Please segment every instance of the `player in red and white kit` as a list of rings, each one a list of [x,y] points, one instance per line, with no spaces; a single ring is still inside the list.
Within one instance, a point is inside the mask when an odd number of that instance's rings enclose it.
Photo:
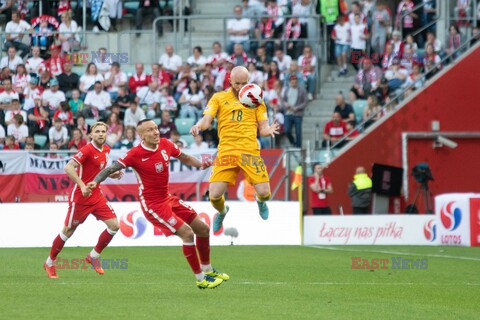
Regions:
[[[128,151],[126,155],[115,162],[109,167],[98,174],[94,181],[87,184],[89,188],[93,189],[111,174],[127,167],[133,168],[136,174],[139,185],[139,196],[142,210],[146,218],[155,226],[159,228],[168,236],[175,234],[183,240],[183,252],[197,280],[196,284],[200,289],[214,288],[230,278],[227,274],[219,272],[210,265],[210,248],[209,237],[210,231],[208,225],[200,219],[192,208],[177,197],[170,195],[168,187],[170,158],[174,157],[187,165],[203,169],[212,165],[211,161],[200,162],[197,158],[185,154],[173,143],[166,139],[160,138],[159,129],[153,120],[145,119],[138,123],[137,130],[142,139],[142,143]],[[196,235],[196,246],[194,240],[194,235]]]
[[[96,122],[91,129],[91,136],[92,142],[80,149],[78,153],[69,161],[65,167],[65,171],[70,178],[76,183],[69,199],[69,206],[67,215],[65,221],[65,225],[59,235],[54,240],[49,256],[44,264],[44,268],[50,278],[58,278],[54,261],[64,246],[65,242],[71,237],[78,226],[83,223],[88,216],[92,214],[99,220],[105,222],[107,228],[100,236],[97,244],[91,252],[85,257],[86,262],[92,264],[98,274],[104,274],[99,258],[102,251],[110,242],[119,229],[119,225],[114,211],[104,196],[99,187],[93,190],[88,188],[85,184],[93,179],[101,170],[105,168],[110,150],[109,145],[104,145],[108,128],[106,124],[102,122]],[[121,178],[123,172],[116,172],[109,176],[112,178]]]

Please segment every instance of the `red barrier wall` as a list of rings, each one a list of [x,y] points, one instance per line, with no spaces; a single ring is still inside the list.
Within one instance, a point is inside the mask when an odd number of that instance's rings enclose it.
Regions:
[[[480,133],[480,47],[477,47],[438,79],[413,98],[410,102],[399,110],[382,124],[333,161],[325,172],[332,180],[334,193],[330,198],[330,204],[333,211],[338,213],[338,206],[342,205],[346,214],[351,212],[351,201],[346,192],[357,166],[365,166],[370,173],[373,163],[378,163],[401,167],[402,163],[401,136],[402,132],[426,132],[431,131],[431,123],[434,119],[440,122],[440,131],[453,132],[475,131]],[[432,140],[409,140],[408,154],[409,174],[412,167],[420,162],[427,162],[431,167],[435,180],[430,186],[434,195],[451,192],[480,192],[480,140],[453,139],[460,145],[455,149],[444,148],[432,149]],[[407,202],[411,201],[417,186],[413,179],[409,178],[409,198]],[[423,210],[423,200],[418,209]]]

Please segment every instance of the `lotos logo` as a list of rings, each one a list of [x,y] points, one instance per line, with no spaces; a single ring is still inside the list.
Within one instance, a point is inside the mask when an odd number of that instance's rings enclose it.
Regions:
[[[136,239],[142,236],[146,229],[147,221],[139,211],[135,210],[127,214],[122,215],[120,222],[120,229],[124,236],[128,238]]]
[[[434,219],[430,219],[424,226],[424,234],[426,239],[431,242],[435,241],[436,237],[436,224],[434,224]]]
[[[452,210],[453,204],[456,202],[452,201],[451,201],[442,207],[440,214],[441,221],[443,225],[448,231],[452,231],[454,230],[460,225],[462,216],[462,212],[460,208],[456,208]]]

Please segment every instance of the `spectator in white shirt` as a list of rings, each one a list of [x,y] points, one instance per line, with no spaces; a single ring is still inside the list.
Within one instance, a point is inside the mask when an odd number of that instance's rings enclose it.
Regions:
[[[86,69],[86,73],[80,77],[80,83],[79,88],[83,96],[82,98],[86,97],[85,96],[88,92],[94,86],[95,82],[99,81],[103,83],[104,79],[104,78],[98,71],[97,66],[93,63],[92,62],[88,64]]]
[[[127,76],[120,68],[120,64],[117,62],[113,62],[111,67],[111,71],[108,71],[105,75],[104,85],[111,96],[112,100],[116,99],[118,95],[118,88],[127,84]]]
[[[187,63],[191,65],[192,67],[192,71],[198,74],[200,74],[205,68],[205,64],[207,63],[207,59],[202,55],[203,51],[201,47],[197,46],[193,48],[193,55],[191,56],[187,59]]]
[[[351,26],[351,53],[352,57],[351,62],[357,72],[359,69],[360,62],[363,56],[366,49],[366,42],[369,37],[368,26],[361,21],[361,17],[359,13],[354,14],[354,22]]]
[[[18,50],[22,51],[21,57],[24,58],[28,54],[30,50],[30,46],[22,42],[25,31],[33,31],[32,27],[26,21],[22,20],[19,12],[15,10],[12,14],[12,20],[6,24],[5,30],[6,38],[5,47],[14,46]]]
[[[202,135],[198,134],[200,135],[196,135],[194,139],[194,143],[189,146],[189,149],[193,151],[199,151],[206,150],[208,149],[208,145],[207,143],[203,141],[203,139]]]
[[[189,82],[189,86],[183,92],[179,100],[179,104],[181,105],[180,112],[180,118],[192,118],[197,119],[201,117],[203,111],[202,108],[202,100],[204,97],[203,91],[201,90],[197,81],[192,78]]]
[[[15,137],[15,142],[18,143],[24,143],[26,139],[27,136],[28,138],[28,128],[25,124],[23,117],[19,114],[16,114],[13,119],[12,123],[8,125],[7,130],[7,135],[10,135]]]
[[[77,24],[75,20],[72,20],[71,11],[64,11],[61,16],[61,23],[58,29],[59,33],[58,37],[61,42],[62,50],[64,52],[70,52],[71,49],[75,50],[80,49],[80,38],[76,33],[79,29]]]
[[[174,53],[174,49],[172,45],[168,44],[165,48],[165,53],[161,56],[159,60],[159,64],[162,65],[165,70],[172,75],[175,75],[178,71],[179,68],[182,64],[182,60],[180,56],[175,54]]]
[[[146,118],[144,111],[140,108],[138,106],[136,102],[131,102],[129,107],[125,112],[124,121],[124,125],[125,127],[130,126],[136,127],[138,122]]]
[[[9,110],[13,108],[14,104],[13,105],[13,100],[19,100],[19,96],[17,92],[12,89],[12,83],[10,78],[7,78],[3,80],[4,91],[0,94],[0,124],[4,124],[5,112],[4,110]]]
[[[303,73],[304,78],[307,85],[308,100],[312,100],[316,90],[316,82],[315,69],[317,66],[317,58],[312,54],[312,50],[311,46],[307,45],[304,48],[303,54],[298,59],[298,65]]]
[[[14,46],[9,46],[7,52],[7,56],[3,57],[0,61],[0,69],[3,69],[4,67],[8,67],[11,71],[13,74],[16,70],[16,68],[19,64],[23,64],[23,59],[16,55],[16,50]]]
[[[104,75],[110,70],[112,61],[111,60],[107,55],[107,49],[102,47],[98,51],[93,53],[92,60],[95,64],[98,70],[102,76],[106,76]]]
[[[61,102],[66,100],[65,94],[61,91],[59,89],[59,84],[57,79],[53,78],[52,78],[49,83],[50,85],[50,89],[45,90],[42,95],[43,105],[48,107],[51,118],[55,112],[60,105]]]
[[[242,6],[238,5],[234,7],[234,15],[237,17],[234,19],[228,20],[227,25],[227,29],[229,37],[229,41],[227,46],[227,50],[229,54],[233,53],[234,44],[241,43],[246,52],[250,51],[249,35],[251,23],[250,19],[246,18],[242,18]]]
[[[69,140],[68,131],[65,127],[63,122],[60,118],[56,118],[54,121],[54,126],[52,126],[49,130],[49,143],[52,144],[57,144],[59,148],[60,148],[67,145]]]
[[[87,119],[92,117],[98,120],[100,118],[105,118],[107,109],[111,106],[111,99],[110,94],[103,90],[103,86],[101,82],[97,81],[94,85],[94,90],[87,93],[84,103],[84,108],[82,113]]]
[[[148,118],[155,118],[155,116],[159,111],[162,94],[159,92],[157,83],[153,81],[149,83],[148,87],[142,87],[137,91],[135,101],[141,106],[146,105],[148,109],[146,114]]]
[[[215,77],[218,75],[219,71],[223,69],[223,66],[225,62],[228,57],[227,53],[222,51],[222,47],[220,43],[220,42],[217,41],[213,43],[212,48],[213,50],[213,54],[208,57],[208,64],[212,64],[212,73]]]
[[[39,75],[39,69],[41,65],[44,61],[44,59],[40,57],[40,47],[36,46],[32,47],[32,57],[28,58],[25,65],[28,73],[34,73],[38,75]]]
[[[283,73],[284,72],[288,70],[292,61],[292,58],[288,55],[285,54],[281,48],[277,48],[275,51],[275,56],[273,59],[273,61],[277,62],[278,67],[279,71]]]
[[[21,110],[21,108],[20,103],[18,99],[14,99],[13,101],[12,99],[12,109],[5,112],[5,123],[7,126],[13,123],[14,117],[18,114],[22,116],[24,122],[25,124],[27,119],[27,115],[26,111]]]

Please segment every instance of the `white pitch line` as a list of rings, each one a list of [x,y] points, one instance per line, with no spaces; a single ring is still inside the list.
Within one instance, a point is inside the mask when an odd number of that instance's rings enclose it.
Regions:
[[[469,257],[459,256],[455,256],[435,254],[425,254],[408,252],[394,251],[376,250],[354,249],[340,248],[336,247],[318,246],[305,246],[312,248],[329,250],[336,251],[360,252],[379,253],[401,255],[421,256],[424,257],[430,257],[441,258],[454,259],[463,260],[476,261],[480,261],[480,258]]]

